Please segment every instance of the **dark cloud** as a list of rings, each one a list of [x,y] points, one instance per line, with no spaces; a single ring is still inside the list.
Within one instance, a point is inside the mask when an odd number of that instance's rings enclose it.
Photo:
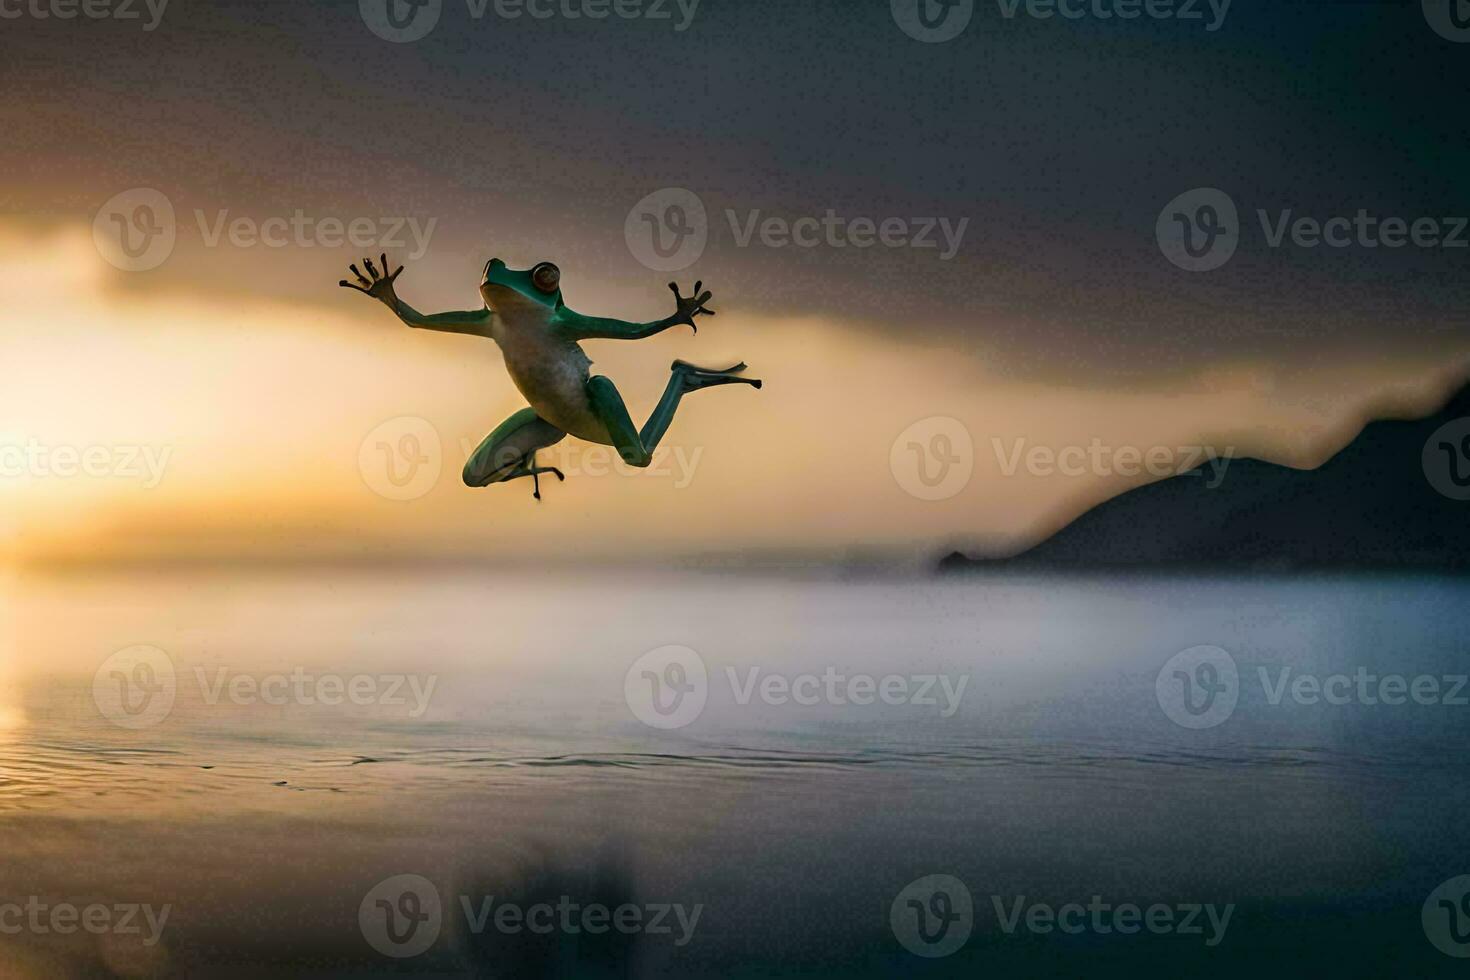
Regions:
[[[187,211],[431,214],[442,220],[432,259],[466,265],[487,248],[525,262],[549,254],[590,281],[658,280],[623,247],[623,220],[634,201],[665,185],[695,189],[710,210],[712,242],[694,272],[717,284],[726,303],[773,314],[832,314],[859,329],[891,329],[1005,362],[1021,373],[1089,377],[1176,370],[1205,361],[1371,355],[1464,338],[1469,248],[1270,247],[1256,215],[1416,217],[1470,215],[1470,117],[1458,106],[1470,71],[1470,45],[1446,42],[1430,29],[1418,3],[1234,2],[1218,31],[1199,21],[1005,18],[997,1],[978,2],[969,28],[948,43],[919,43],[898,30],[886,0],[811,3],[703,0],[685,31],[674,0],[664,3],[671,19],[473,19],[464,0],[446,0],[436,28],[416,43],[390,44],[367,30],[356,3],[173,2],[154,32],[127,21],[7,19],[0,34],[5,211],[17,216],[84,219],[115,190],[141,185],[161,187]],[[727,219],[822,217],[969,219],[958,255],[942,262],[937,249],[740,247]],[[1228,265],[1209,273],[1186,273],[1165,262],[1153,237],[1159,210],[1178,193],[1203,185],[1224,189],[1239,207],[1242,242]],[[159,276],[229,280],[226,255],[174,263]],[[291,262],[278,253],[245,260]]]

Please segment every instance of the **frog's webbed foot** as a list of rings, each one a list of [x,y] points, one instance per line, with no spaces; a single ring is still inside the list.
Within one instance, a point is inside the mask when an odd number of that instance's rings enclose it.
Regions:
[[[565,482],[565,476],[558,468],[551,466],[540,467],[533,465],[527,468],[526,473],[521,475],[530,475],[533,480],[533,498],[539,501],[541,497],[539,486],[539,475],[543,473],[552,473],[557,477],[559,482]]]
[[[349,267],[356,280],[355,284],[345,279],[339,281],[339,286],[361,292],[392,307],[397,303],[393,284],[404,269],[402,265],[395,271],[390,272],[390,266],[384,252],[379,256],[384,270],[380,273],[374,265],[370,257],[363,258],[363,265],[367,272],[367,276],[353,263]]]
[[[734,383],[746,383],[758,389],[762,387],[762,381],[739,376],[748,367],[744,362],[722,369],[710,369],[697,366],[681,360],[675,360],[670,367],[676,377],[680,378],[682,391],[688,392],[719,385]]]
[[[539,501],[541,497],[539,486],[539,474],[550,473],[555,475],[559,481],[565,481],[565,474],[555,466],[536,466],[535,461],[535,455],[532,454],[522,458],[518,468],[507,474],[497,482],[507,482],[514,479],[530,476],[533,481],[533,498]]]
[[[708,291],[701,292],[703,285],[702,281],[696,281],[692,294],[687,297],[681,295],[676,283],[670,282],[668,286],[675,296],[676,310],[671,322],[687,324],[697,333],[697,327],[693,318],[698,315],[715,315],[716,311],[708,309],[705,305],[712,297],[712,293]]]
[[[733,366],[722,368],[705,368],[677,358],[671,365],[671,371],[689,370],[702,373],[735,374],[742,372],[748,368],[745,362],[740,362]]]
[[[539,474],[548,472],[553,474],[557,477],[559,482],[565,482],[565,476],[557,467],[531,467],[529,472],[533,480],[533,498],[539,501],[541,498],[539,487]]]

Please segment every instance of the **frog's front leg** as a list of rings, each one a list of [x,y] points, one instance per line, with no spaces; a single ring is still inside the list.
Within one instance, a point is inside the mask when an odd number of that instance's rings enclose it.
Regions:
[[[610,318],[587,317],[563,306],[557,311],[555,322],[564,335],[576,340],[595,339],[620,339],[633,340],[646,338],[678,325],[688,325],[697,332],[694,317],[698,315],[716,315],[704,305],[713,297],[710,291],[701,292],[703,281],[697,281],[693,293],[687,297],[680,295],[677,285],[672,282],[668,284],[676,299],[676,312],[661,320],[639,323]]]
[[[355,284],[345,279],[339,281],[339,286],[355,290],[382,302],[403,322],[410,327],[465,334],[488,336],[492,315],[489,309],[454,311],[437,314],[422,314],[396,296],[395,281],[404,270],[403,266],[390,273],[386,253],[379,256],[384,271],[380,274],[369,257],[362,260],[367,276],[354,264],[348,266],[356,279]]]

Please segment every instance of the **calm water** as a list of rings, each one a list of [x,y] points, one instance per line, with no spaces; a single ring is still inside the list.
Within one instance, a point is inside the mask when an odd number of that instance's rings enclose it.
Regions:
[[[1465,965],[1434,946],[1470,954],[1470,904],[1448,880],[1470,872],[1470,773],[1463,761],[1470,696],[1455,678],[1470,672],[1470,584],[1431,580],[844,582],[754,577],[418,573],[376,576],[199,574],[13,581],[0,621],[10,640],[0,693],[0,943],[4,976],[537,976],[642,977],[1194,975],[1449,975]],[[47,917],[59,906],[104,906],[93,931]],[[123,928],[121,907],[136,906],[136,933]]]

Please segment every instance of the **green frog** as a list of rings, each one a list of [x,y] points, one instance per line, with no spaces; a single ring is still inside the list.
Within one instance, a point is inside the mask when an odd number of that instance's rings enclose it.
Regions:
[[[545,260],[526,270],[511,270],[497,257],[485,265],[479,289],[483,307],[478,309],[423,315],[396,296],[395,283],[405,267],[390,272],[386,254],[381,254],[381,273],[369,257],[363,260],[364,273],[355,263],[349,266],[356,281],[341,280],[338,284],[379,300],[410,327],[487,337],[499,344],[512,381],[529,404],[495,428],[468,458],[462,473],[465,484],[475,488],[531,476],[534,498],[540,499],[539,475],[549,473],[564,481],[565,477],[557,467],[537,465],[535,454],[570,435],[594,443],[613,446],[628,465],[647,468],[684,395],[705,388],[738,383],[760,388],[761,380],[744,377],[745,363],[712,370],[675,359],[664,395],[641,428],[634,424],[614,383],[605,376],[590,374],[591,363],[579,343],[589,339],[642,339],[683,324],[697,332],[696,316],[716,314],[706,305],[713,296],[698,280],[689,296],[682,296],[676,283],[668,283],[675,299],[675,312],[664,319],[643,323],[585,316],[568,308],[562,298],[560,268]]]

